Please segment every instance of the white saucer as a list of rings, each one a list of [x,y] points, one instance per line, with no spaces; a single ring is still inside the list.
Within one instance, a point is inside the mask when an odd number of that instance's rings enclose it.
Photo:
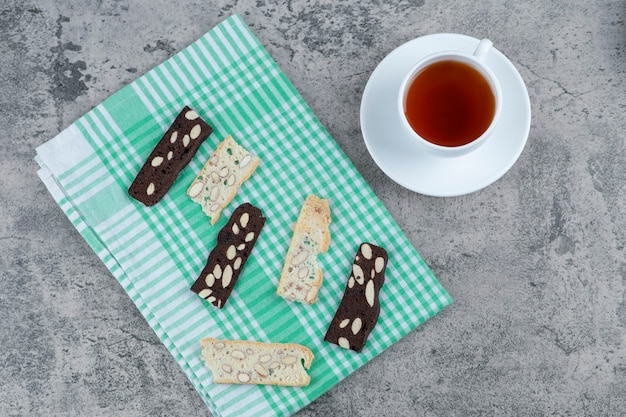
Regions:
[[[447,50],[455,50],[473,53],[480,40],[468,36],[456,34],[433,34],[414,39],[397,48],[381,61],[372,74],[365,88],[361,102],[360,119],[362,133],[367,147],[373,159],[385,174],[403,187],[425,195],[444,197],[462,195],[477,191],[491,184],[504,175],[518,159],[526,143],[530,129],[531,113],[529,96],[522,78],[511,62],[495,48],[490,51],[486,61],[500,82],[503,102],[502,112],[490,140],[468,155],[456,157],[439,157],[425,150],[407,134],[400,122],[400,116],[397,110],[397,96],[403,77],[417,61],[430,54]]]

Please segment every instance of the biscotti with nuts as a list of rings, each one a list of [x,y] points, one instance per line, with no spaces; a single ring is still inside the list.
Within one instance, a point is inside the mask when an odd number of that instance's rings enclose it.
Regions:
[[[322,284],[323,278],[322,270],[318,265],[317,258],[319,254],[327,252],[331,240],[329,227],[331,219],[328,201],[313,195],[309,195],[304,203],[294,227],[292,239],[286,255],[284,264],[277,290],[277,294],[289,301],[295,301],[312,305],[317,299],[319,290]]]
[[[213,374],[215,383],[224,384],[252,384],[290,386],[307,386],[310,382],[310,377],[306,372],[312,364],[313,356],[311,350],[299,344],[265,343],[253,341],[231,340],[220,340],[213,338],[203,338],[201,342],[203,361]]]
[[[150,154],[128,190],[129,195],[147,206],[153,206],[161,200],[174,183],[180,172],[191,160],[196,153],[202,142],[206,140],[213,130],[196,112],[187,106],[185,106]]]
[[[266,220],[260,209],[249,203],[244,203],[235,209],[229,220],[218,233],[216,245],[210,253],[206,264],[198,278],[192,286],[191,290],[218,308],[224,307],[252,251]]]
[[[260,160],[242,147],[229,135],[221,142],[187,190],[187,195],[195,202],[201,205],[205,214],[210,217],[211,224],[215,224],[218,220],[221,212],[235,196],[239,188],[252,174],[259,164]]]
[[[385,272],[388,261],[388,255],[385,249],[370,243],[362,243],[355,256],[351,272],[340,304],[328,328],[324,340],[338,345],[344,348],[360,352],[366,344],[367,339],[377,322],[380,312],[379,292],[383,285]]]

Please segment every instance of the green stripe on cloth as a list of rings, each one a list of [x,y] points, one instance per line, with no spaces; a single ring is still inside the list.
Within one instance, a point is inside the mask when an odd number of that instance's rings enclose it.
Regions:
[[[239,16],[232,16],[182,51],[104,101],[55,138],[37,149],[40,177],[69,219],[114,275],[198,391],[212,413],[217,416],[263,415],[280,416],[297,412],[452,302],[405,235],[281,70]],[[316,357],[309,372],[313,381],[305,388],[214,385],[211,373],[200,361],[200,338],[207,337],[300,343],[311,349]],[[382,313],[361,354],[323,342],[325,332],[341,299],[356,250],[364,240],[385,247],[390,255],[385,284],[380,294]],[[317,259],[325,274],[317,303],[312,306],[285,302],[275,293],[292,232],[291,228],[308,193],[329,199],[332,221],[330,250]],[[218,311],[189,291],[215,243],[217,234],[236,206],[248,201],[262,209],[268,220],[226,306]],[[147,208],[129,197],[126,190],[149,153],[184,104],[193,108],[215,129],[160,203]],[[200,208],[185,195],[185,191],[221,140],[230,133],[241,145],[261,158],[261,164],[240,190],[213,227]]]

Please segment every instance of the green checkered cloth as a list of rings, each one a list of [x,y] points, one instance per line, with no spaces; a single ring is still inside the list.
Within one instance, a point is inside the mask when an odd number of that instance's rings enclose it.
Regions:
[[[452,302],[447,294],[373,192],[240,17],[231,16],[187,48],[110,97],[58,135],[37,149],[38,174],[58,204],[126,291],[166,347],[170,351],[215,416],[289,415],[298,411]],[[214,384],[211,373],[200,360],[200,339],[209,337],[303,344],[314,352],[310,386],[300,388],[268,386]],[[357,248],[365,240],[384,247],[390,253],[385,283],[380,293],[381,315],[361,354],[322,341],[343,293]],[[295,220],[308,193],[329,199],[332,217],[330,250],[318,258],[325,278],[318,300],[313,306],[287,302],[275,294]],[[217,310],[190,291],[216,241],[217,234],[236,206],[248,201],[261,209],[268,220],[225,308]],[[127,189],[152,149],[185,104],[191,106],[215,129],[160,203],[148,208],[128,197]],[[245,184],[213,227],[200,208],[184,193],[220,141],[229,134],[263,161]]]

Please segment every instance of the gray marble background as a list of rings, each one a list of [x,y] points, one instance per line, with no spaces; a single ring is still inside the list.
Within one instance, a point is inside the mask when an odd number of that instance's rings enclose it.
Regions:
[[[401,226],[456,303],[300,412],[301,416],[613,416],[626,415],[626,189],[625,2],[612,0],[500,1],[248,1],[92,0],[68,1],[0,0],[0,416],[205,416],[209,414],[197,393],[111,274],[73,228],[36,176],[33,150],[123,86],[194,41],[228,15],[240,13]],[[358,123],[361,93],[374,67],[394,48],[415,37],[438,32],[453,32],[489,38],[518,68],[528,87],[533,113],[529,142],[517,163],[501,180],[483,190],[466,196],[445,199],[422,196],[398,187],[379,170],[364,147]]]

